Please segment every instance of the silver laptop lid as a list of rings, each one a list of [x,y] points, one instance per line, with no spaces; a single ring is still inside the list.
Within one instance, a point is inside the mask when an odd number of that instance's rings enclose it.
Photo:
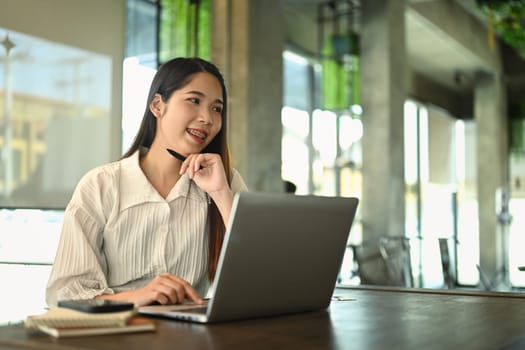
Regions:
[[[214,294],[208,306],[208,321],[220,321],[273,315],[322,309],[329,305],[344,254],[350,230],[359,201],[355,198],[303,196],[249,192],[243,192],[235,196],[216,276],[213,286]]]

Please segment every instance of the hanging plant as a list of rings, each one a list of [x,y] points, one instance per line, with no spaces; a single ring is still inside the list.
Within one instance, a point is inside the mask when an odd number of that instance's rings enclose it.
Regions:
[[[211,51],[211,9],[210,0],[160,0],[161,8],[161,16],[159,40],[160,47],[159,54],[161,63],[165,62],[174,57],[187,56],[198,56],[205,59],[210,59]]]
[[[504,41],[515,49],[519,55],[525,58],[525,0],[477,0],[478,7],[487,17],[489,28],[489,43],[491,39],[491,30],[493,29]]]

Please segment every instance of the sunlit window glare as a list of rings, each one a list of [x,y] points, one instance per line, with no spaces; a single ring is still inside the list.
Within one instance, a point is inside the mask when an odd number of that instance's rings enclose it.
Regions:
[[[362,115],[363,111],[361,106],[356,104],[355,104],[351,106],[351,110],[352,114],[357,115]]]
[[[122,143],[122,147],[123,151],[127,150],[131,144],[141,122],[146,106],[147,97],[150,85],[156,70],[140,64],[138,58],[134,57],[129,57],[124,60],[123,67],[123,109],[122,128],[123,132]]]
[[[296,54],[290,51],[286,50],[283,53],[283,58],[286,60],[288,60],[295,64],[306,65],[308,64],[308,60],[302,56]]]
[[[283,133],[281,149],[281,153],[282,164],[281,175],[283,179],[293,182],[297,188],[295,194],[308,194],[309,170],[309,165],[310,161],[309,156],[308,142],[309,130],[309,116],[307,112],[289,107],[283,107],[281,114],[281,119],[283,127]]]
[[[456,167],[455,165],[456,173],[456,178],[459,183],[465,181],[465,166],[466,162],[465,137],[465,125],[463,121],[459,120],[456,123],[455,133],[456,141],[455,139],[456,145]]]
[[[337,135],[336,114],[330,111],[315,110],[313,114],[313,129],[312,133],[313,139],[312,139],[314,148],[318,151],[322,162],[327,165],[332,165],[337,156],[337,145],[335,142]]]
[[[340,116],[339,119],[339,145],[342,150],[346,150],[350,148],[352,144],[361,139],[363,132],[363,126],[361,120],[357,119],[354,119],[349,116]]]
[[[428,137],[429,133],[428,122],[428,112],[426,108],[420,106],[419,111],[419,139],[421,152],[426,152],[420,156],[420,173],[421,181],[427,182],[429,179],[429,143]]]
[[[282,124],[286,131],[295,135],[301,138],[306,138],[309,133],[309,117],[307,112],[303,111],[293,108],[285,106],[282,110],[281,114],[281,118]]]
[[[417,133],[417,105],[410,101],[407,101],[404,105],[404,143],[405,163],[404,161],[405,169],[405,180],[408,185],[414,185],[417,181],[418,154]]]

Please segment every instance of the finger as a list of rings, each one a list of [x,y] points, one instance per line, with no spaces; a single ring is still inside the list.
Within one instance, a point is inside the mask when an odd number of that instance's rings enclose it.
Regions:
[[[171,303],[169,298],[165,295],[162,293],[155,293],[157,294],[153,301],[154,301],[162,305],[170,304]]]
[[[201,154],[201,156],[199,160],[200,162],[200,166],[203,167],[212,167],[216,164],[221,162],[221,159],[219,154],[209,153],[205,154]]]
[[[157,287],[159,292],[163,293],[165,296],[169,298],[169,302],[174,304],[183,302],[185,298],[185,292],[184,288],[180,283],[174,282],[168,279],[163,279]]]
[[[179,172],[180,176],[181,175],[185,173],[187,168],[188,160],[186,159],[181,165]]]
[[[196,158],[195,156],[195,160],[193,164],[193,169],[195,173],[204,167],[203,161],[205,158],[206,157],[202,154],[199,154]]]
[[[203,169],[202,158],[202,154],[195,154],[197,155],[192,155],[191,158],[190,162],[188,166],[188,170],[191,174],[193,178],[193,176],[194,174],[200,170]]]
[[[192,170],[193,168],[194,155],[189,155],[183,163],[181,167],[181,174],[186,173],[188,173],[188,175],[192,176],[193,174]]]
[[[151,282],[150,286],[150,290],[151,290],[155,293],[164,295],[167,299],[166,303],[177,303],[180,299],[179,295],[184,293],[177,293],[176,287],[176,283],[175,283],[169,278],[168,274],[163,274],[155,277],[155,279]],[[183,289],[182,287],[179,287],[179,291]]]
[[[183,288],[184,298],[188,299],[197,303],[202,303],[202,299],[198,292],[186,281],[183,280],[180,285]]]
[[[186,296],[187,298],[196,303],[201,304],[203,303],[203,299],[202,298],[199,294],[193,287],[189,286],[187,287],[189,288],[185,288]]]
[[[181,288],[180,292],[182,293],[177,295],[182,298],[178,300],[182,301],[181,302],[186,298],[198,303],[202,303],[202,299],[197,291],[192,287],[190,283],[183,279],[174,275],[169,275],[168,278],[179,287]]]
[[[192,178],[193,174],[192,170],[193,168],[193,155],[189,155],[184,162],[183,162],[181,166],[180,173],[181,175],[185,173],[187,173],[190,178]]]

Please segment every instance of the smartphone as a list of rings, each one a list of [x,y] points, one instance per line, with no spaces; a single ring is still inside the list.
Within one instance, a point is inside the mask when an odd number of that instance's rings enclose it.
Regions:
[[[80,311],[91,313],[102,313],[123,311],[130,310],[134,308],[134,304],[130,302],[117,301],[113,300],[99,299],[84,299],[80,300],[64,300],[58,301],[58,306],[73,309]]]

